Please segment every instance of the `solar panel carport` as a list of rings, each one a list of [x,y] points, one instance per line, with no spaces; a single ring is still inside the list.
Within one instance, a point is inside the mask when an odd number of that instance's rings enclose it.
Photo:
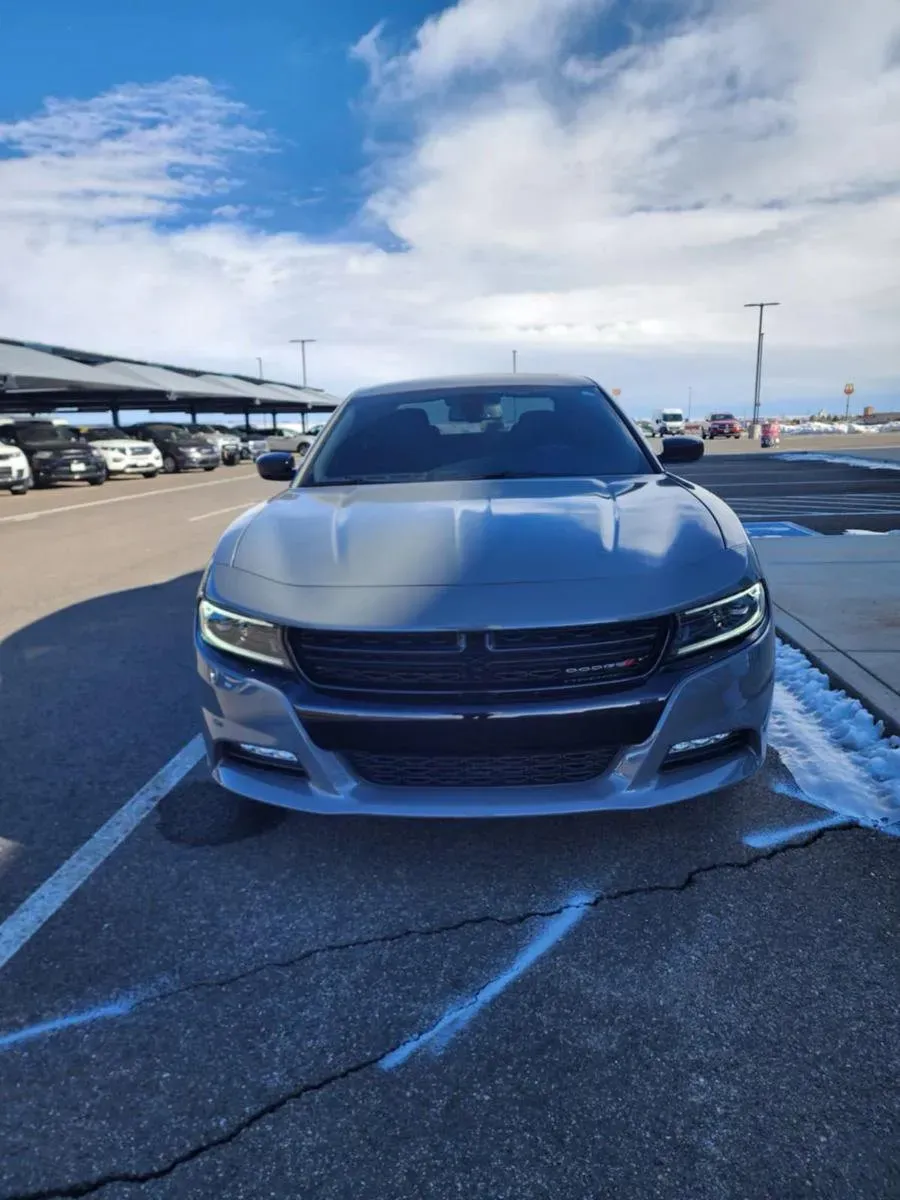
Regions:
[[[117,425],[121,411],[146,411],[171,414],[188,413],[195,422],[200,414],[241,414],[248,426],[252,415],[270,414],[274,426],[277,413],[300,413],[304,421],[307,413],[331,413],[341,401],[322,390],[256,380],[249,377],[203,373],[160,364],[112,358],[98,354],[0,339],[0,414],[62,411],[109,413]]]

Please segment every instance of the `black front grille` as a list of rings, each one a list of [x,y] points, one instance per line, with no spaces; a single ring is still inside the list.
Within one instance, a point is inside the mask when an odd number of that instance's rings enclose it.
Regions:
[[[427,698],[453,696],[471,699],[501,695],[562,695],[602,690],[612,684],[634,683],[646,678],[659,663],[670,627],[665,617],[631,623],[469,632],[443,631],[419,632],[363,632],[289,628],[286,636],[299,668],[313,686],[329,691]]]
[[[579,752],[460,757],[355,752],[347,756],[350,766],[359,777],[373,784],[386,787],[421,788],[474,788],[552,786],[587,782],[598,777],[608,769],[617,753],[615,747],[601,747]]]

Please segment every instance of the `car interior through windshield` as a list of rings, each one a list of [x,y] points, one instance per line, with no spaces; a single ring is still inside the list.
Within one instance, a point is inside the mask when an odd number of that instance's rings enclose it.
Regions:
[[[442,393],[433,391],[402,392],[350,401],[331,429],[297,486],[310,487],[355,483],[477,479],[540,476],[617,476],[653,473],[654,467],[649,455],[601,391],[591,386],[550,388],[483,388]]]

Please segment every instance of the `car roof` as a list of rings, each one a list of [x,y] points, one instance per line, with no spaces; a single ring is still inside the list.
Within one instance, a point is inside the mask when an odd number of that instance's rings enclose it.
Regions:
[[[498,373],[494,374],[460,375],[407,380],[358,389],[347,399],[400,393],[442,389],[446,390],[485,387],[506,387],[539,386],[548,387],[598,385],[588,377],[550,374]]]

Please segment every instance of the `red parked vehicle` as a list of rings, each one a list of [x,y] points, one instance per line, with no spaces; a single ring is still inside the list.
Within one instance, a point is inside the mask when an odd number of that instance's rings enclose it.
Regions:
[[[776,420],[769,420],[762,423],[760,434],[760,443],[761,447],[766,448],[780,444],[780,423]]]
[[[714,413],[707,420],[702,437],[712,439],[718,437],[727,437],[740,438],[743,431],[741,423],[731,413]]]

